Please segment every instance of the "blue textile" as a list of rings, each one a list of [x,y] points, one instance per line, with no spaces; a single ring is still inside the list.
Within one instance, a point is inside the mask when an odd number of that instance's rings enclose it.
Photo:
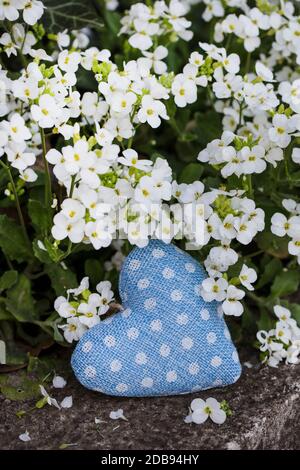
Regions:
[[[109,395],[128,396],[150,396],[173,395],[233,384],[240,377],[241,367],[237,353],[217,302],[206,303],[200,295],[201,282],[207,275],[202,266],[188,254],[179,249],[175,245],[152,239],[146,247],[133,249],[125,261],[120,274],[119,289],[124,311],[116,314],[87,331],[77,345],[72,357],[72,367],[79,381],[86,387]]]

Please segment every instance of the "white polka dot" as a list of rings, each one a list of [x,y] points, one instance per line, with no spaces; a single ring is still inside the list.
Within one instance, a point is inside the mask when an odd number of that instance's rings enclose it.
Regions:
[[[127,336],[129,340],[135,340],[139,335],[139,330],[136,328],[133,327],[127,330]]]
[[[191,273],[195,272],[195,266],[191,263],[186,263],[185,266],[186,272],[187,270],[190,274]]]
[[[172,383],[172,382],[176,381],[177,377],[177,375],[176,371],[172,370],[172,371],[167,372],[166,377],[166,381],[170,383]]]
[[[160,351],[160,355],[163,357],[167,357],[170,353],[170,347],[166,344],[162,344],[159,351]]]
[[[238,355],[236,351],[235,350],[232,354],[232,358],[235,363],[238,363],[239,362],[239,358]]]
[[[122,367],[122,362],[117,359],[113,360],[110,364],[110,368],[112,372],[118,372],[120,371]]]
[[[95,367],[94,367],[90,365],[89,365],[85,367],[84,373],[86,377],[90,378],[94,378],[96,375],[96,371]]]
[[[214,386],[219,387],[217,386],[221,386],[223,385],[223,381],[221,379],[217,379],[211,384]]]
[[[106,337],[105,335],[104,341],[103,339],[105,345],[110,348],[115,346],[116,342],[116,341],[115,337],[111,335],[107,335]]]
[[[139,260],[135,259],[131,259],[133,260],[130,260],[129,264],[129,268],[131,271],[135,271],[139,269],[140,265],[141,264]]]
[[[229,328],[225,328],[224,331],[224,335],[226,339],[230,340],[231,339],[229,330],[227,329]]]
[[[147,355],[143,352],[139,352],[141,353],[137,353],[135,357],[135,363],[139,365],[145,365],[148,361]]]
[[[222,359],[218,356],[214,356],[211,361],[211,365],[214,367],[219,367],[222,363]]]
[[[186,350],[188,350],[192,348],[194,343],[192,338],[188,337],[184,337],[181,342],[182,348]]]
[[[163,278],[164,277],[166,279],[170,279],[174,277],[174,272],[171,268],[167,267],[162,271]]]
[[[131,315],[132,311],[130,308],[128,308],[124,309],[122,312],[121,310],[121,315],[123,318],[127,318]]]
[[[203,309],[200,311],[200,315],[202,319],[202,320],[206,321],[209,320],[210,316],[209,311],[207,309]]]
[[[202,287],[200,283],[199,285],[195,285],[194,287],[194,291],[196,295],[196,296],[201,297],[201,291]]]
[[[213,332],[209,332],[206,337],[208,343],[210,344],[214,344],[216,342],[217,338],[216,334]]]
[[[189,373],[192,375],[196,375],[199,371],[199,369],[200,369],[198,364],[196,363],[191,363],[188,368]]]
[[[181,291],[177,289],[176,289],[171,292],[171,297],[172,301],[177,302],[175,301],[179,301],[181,300],[183,296]]]
[[[149,377],[144,378],[141,382],[141,385],[146,388],[151,388],[153,385],[153,379]]]
[[[123,301],[127,302],[126,301],[128,300],[128,296],[127,292],[124,292],[122,295]]]
[[[188,315],[184,314],[180,314],[178,315],[177,315],[176,319],[176,323],[180,325],[186,325],[188,322]]]
[[[150,325],[151,330],[157,332],[161,331],[162,329],[162,324],[160,320],[153,320]]]
[[[162,250],[158,248],[159,249],[155,249],[152,251],[152,255],[153,257],[159,259],[157,258],[161,258],[165,256],[165,252]]]
[[[116,385],[116,389],[119,393],[123,393],[127,391],[128,389],[128,388],[127,384],[123,383],[120,383]]]
[[[82,349],[82,350],[85,354],[86,353],[90,352],[93,346],[93,343],[91,341],[87,341],[83,344]]]
[[[150,282],[149,279],[145,278],[141,279],[140,279],[137,284],[138,289],[141,290],[145,289],[149,286]]]
[[[147,311],[149,311],[153,310],[156,306],[156,299],[154,298],[149,298],[144,301],[144,306]]]

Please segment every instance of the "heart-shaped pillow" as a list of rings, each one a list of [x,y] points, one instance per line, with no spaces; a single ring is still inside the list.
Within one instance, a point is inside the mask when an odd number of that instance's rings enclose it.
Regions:
[[[87,388],[111,395],[126,396],[154,396],[179,394],[231,384],[239,378],[241,371],[238,355],[231,339],[230,334],[216,302],[206,303],[200,295],[201,284],[206,275],[202,266],[189,255],[176,247],[157,240],[151,240],[146,248],[134,248],[125,261],[120,274],[119,288],[124,311],[105,320],[85,333],[77,345],[72,357],[72,367],[79,381]]]

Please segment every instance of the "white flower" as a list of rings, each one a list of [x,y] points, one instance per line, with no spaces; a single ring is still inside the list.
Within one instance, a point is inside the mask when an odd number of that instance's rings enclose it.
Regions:
[[[53,406],[59,409],[60,409],[60,405],[58,404],[56,399],[50,397],[48,393],[44,387],[45,386],[40,385],[39,388],[40,388],[40,392],[44,398],[45,398],[47,403],[51,406]]]
[[[288,321],[291,317],[291,312],[286,308],[282,306],[278,305],[275,305],[277,306],[274,306],[274,312],[277,317],[282,321]]]
[[[16,46],[13,41],[9,33],[3,33],[0,38],[0,45],[1,43],[4,47],[3,48],[8,57],[12,56],[10,54],[17,55],[17,51]]]
[[[265,152],[265,148],[261,145],[256,145],[251,149],[246,146],[241,149],[242,165],[242,169],[245,174],[258,173],[262,173],[266,168],[266,161],[264,160]]]
[[[239,275],[239,277],[241,284],[249,290],[251,291],[255,289],[252,285],[257,279],[257,275],[256,271],[252,268],[250,268],[244,264],[243,263],[242,269]]]
[[[42,2],[41,1],[33,0],[26,0],[23,11],[23,18],[26,24],[33,25],[40,19],[43,14],[44,10],[44,6]]]
[[[300,232],[300,216],[293,216],[287,219],[287,217],[280,213],[274,213],[271,219],[271,232],[280,237],[287,235],[291,237],[296,237]]]
[[[111,109],[115,112],[120,114],[121,115],[127,115],[131,113],[132,109],[133,106],[136,101],[137,97],[136,96],[133,92],[115,92],[112,94],[111,101]]]
[[[53,127],[56,123],[57,119],[62,113],[61,108],[57,104],[54,98],[48,94],[44,94],[39,99],[39,104],[35,106],[35,104],[31,106],[31,113],[34,120],[38,122],[40,127],[45,128],[49,128]]]
[[[64,331],[64,336],[67,342],[71,343],[74,341],[78,341],[86,331],[86,326],[84,325],[80,322],[79,318],[68,318],[66,324],[58,326]]]
[[[128,149],[124,151],[123,152],[124,157],[120,157],[118,158],[118,162],[122,163],[123,165],[136,168],[143,171],[147,171],[147,167],[148,168],[154,163],[150,160],[144,159],[143,160],[139,160],[138,155],[136,151],[132,149]]]
[[[280,148],[285,148],[290,144],[291,138],[289,134],[290,128],[290,123],[288,117],[283,114],[275,114],[272,121],[273,125],[269,130],[269,137],[271,141],[277,144]]]
[[[227,281],[223,278],[216,279],[210,278],[206,278],[202,283],[201,295],[205,301],[210,302],[214,300],[221,301],[225,299],[226,297],[226,290],[228,285]]]
[[[159,75],[160,75],[164,74],[167,70],[167,66],[163,61],[162,59],[166,58],[168,54],[168,51],[166,47],[162,46],[159,46],[152,52],[143,51],[143,55],[147,58],[145,64],[150,67],[148,68],[153,68],[154,72]],[[140,59],[138,60],[142,61],[145,59]]]
[[[257,76],[263,80],[263,81],[272,82],[273,80],[273,74],[271,70],[262,63],[259,61],[257,61],[255,67],[256,72]]]
[[[27,140],[31,138],[31,134],[30,130],[26,127],[24,119],[19,114],[15,113],[14,113],[11,117],[9,122],[5,121],[2,122],[2,125],[4,128],[8,133],[8,135],[11,139],[13,141],[17,143],[21,143],[25,140]]]
[[[7,20],[11,21],[15,21],[19,16],[18,8],[20,8],[21,4],[17,1],[10,0],[8,1],[4,0],[0,0],[0,19],[2,20],[6,18]]]
[[[298,164],[300,164],[300,148],[293,148],[293,149],[291,157],[294,162]]]
[[[53,379],[52,384],[54,388],[63,388],[65,387],[67,382],[66,381],[63,377],[55,375]]]
[[[197,87],[195,81],[188,78],[183,74],[177,74],[173,81],[171,90],[174,97],[175,104],[179,107],[184,107],[188,104],[194,103],[197,99]]]
[[[129,38],[129,43],[133,48],[137,48],[143,51],[148,49],[152,46],[153,42],[151,36],[157,34],[160,26],[156,23],[151,23],[146,20],[136,18],[133,23],[134,24],[134,28],[136,32]]]
[[[61,212],[55,215],[53,220],[54,224],[51,231],[53,236],[56,240],[62,240],[67,237],[74,243],[78,243],[83,240],[84,235],[84,231],[85,223],[83,219],[80,219],[74,222],[65,216]]]
[[[58,56],[58,65],[60,69],[66,72],[73,72],[73,73],[77,71],[81,60],[81,56],[80,53],[76,52],[71,52],[67,50],[63,50],[65,51],[60,52]]]
[[[137,114],[137,119],[143,123],[147,122],[152,128],[157,128],[162,123],[160,118],[168,120],[169,118],[167,114],[165,105],[161,101],[153,99],[150,95],[147,95],[142,98],[141,107]]]
[[[19,439],[23,442],[27,442],[31,441],[31,438],[28,431],[26,430],[25,432],[19,435]]]
[[[245,292],[243,290],[239,289],[232,285],[229,285],[227,290],[226,297],[226,298],[222,304],[222,308],[225,314],[227,315],[240,316],[243,312],[243,306],[241,302],[238,302],[245,296]]]
[[[80,313],[79,320],[82,324],[90,328],[96,325],[100,322],[100,319],[97,313],[97,309],[95,305],[94,305],[89,302],[88,303],[82,302],[78,307],[77,312]]]
[[[214,398],[209,398],[205,400],[197,398],[192,401],[190,406],[191,408],[191,420],[193,423],[200,424],[204,423],[209,417],[214,423],[219,424],[223,424],[226,419],[226,415],[225,411],[221,409],[220,403]]]

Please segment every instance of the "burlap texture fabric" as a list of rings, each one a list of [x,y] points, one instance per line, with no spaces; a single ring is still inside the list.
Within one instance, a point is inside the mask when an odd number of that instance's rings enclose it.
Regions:
[[[146,248],[134,248],[125,261],[120,274],[119,290],[124,311],[116,314],[86,332],[77,345],[72,357],[72,367],[79,381],[87,388],[111,395],[126,396],[156,396],[181,394],[231,384],[239,378],[241,371],[240,362],[219,306],[216,302],[206,303],[200,295],[200,284],[207,275],[202,266],[188,254],[179,249],[175,245],[152,239]]]

